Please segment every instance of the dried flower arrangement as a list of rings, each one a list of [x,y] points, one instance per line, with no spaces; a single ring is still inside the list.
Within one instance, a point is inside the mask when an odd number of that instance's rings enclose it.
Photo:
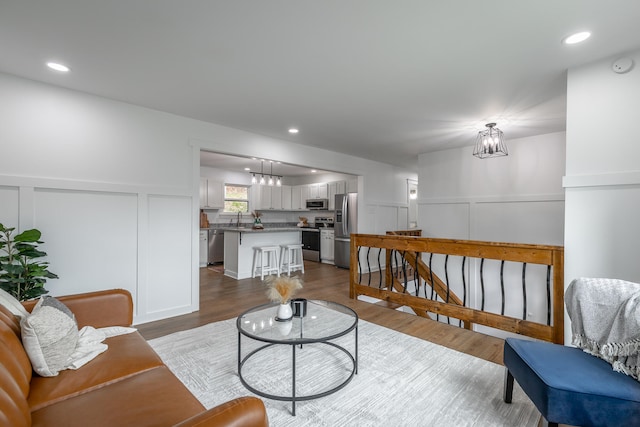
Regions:
[[[263,229],[264,227],[262,223],[260,218],[262,215],[262,213],[256,210],[251,213],[252,217],[254,218],[253,229]]]
[[[265,281],[268,287],[267,296],[271,301],[283,304],[287,304],[297,290],[301,289],[303,286],[301,280],[296,276],[291,277],[285,276],[278,277],[276,276],[269,276]]]

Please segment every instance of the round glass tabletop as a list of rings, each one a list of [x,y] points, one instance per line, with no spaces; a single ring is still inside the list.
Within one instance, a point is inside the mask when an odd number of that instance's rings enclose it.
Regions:
[[[304,315],[294,316],[291,320],[285,321],[276,320],[279,304],[271,303],[258,306],[250,309],[240,315],[237,320],[237,328],[241,334],[256,340],[271,343],[292,344],[299,344],[328,341],[346,334],[354,329],[357,325],[358,317],[355,311],[341,304],[333,302],[317,300],[306,300],[306,310],[302,310]]]

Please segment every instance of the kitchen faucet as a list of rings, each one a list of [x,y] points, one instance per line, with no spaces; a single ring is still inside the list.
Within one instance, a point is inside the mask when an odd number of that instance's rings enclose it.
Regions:
[[[240,212],[238,212],[237,215],[237,222],[236,226],[239,227],[240,227],[242,217],[242,213]]]

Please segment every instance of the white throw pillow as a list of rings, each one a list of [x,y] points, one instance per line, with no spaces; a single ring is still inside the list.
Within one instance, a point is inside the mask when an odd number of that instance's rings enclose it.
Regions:
[[[13,314],[21,319],[28,316],[29,314],[22,304],[14,296],[0,288],[0,305],[4,306],[7,309]]]
[[[21,320],[22,341],[35,372],[42,376],[55,376],[68,365],[68,360],[75,350],[79,335],[76,321],[72,312],[62,303],[53,297],[45,296],[38,301],[31,314]]]

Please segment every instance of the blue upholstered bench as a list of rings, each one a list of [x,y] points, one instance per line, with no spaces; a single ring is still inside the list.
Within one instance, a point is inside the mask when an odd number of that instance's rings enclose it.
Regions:
[[[504,363],[506,367],[504,397],[505,402],[510,403],[514,378],[532,401],[551,427],[560,424],[585,427],[592,426],[640,426],[640,382],[631,377],[613,370],[610,364],[577,348],[549,343],[509,338],[505,340],[504,353]]]

